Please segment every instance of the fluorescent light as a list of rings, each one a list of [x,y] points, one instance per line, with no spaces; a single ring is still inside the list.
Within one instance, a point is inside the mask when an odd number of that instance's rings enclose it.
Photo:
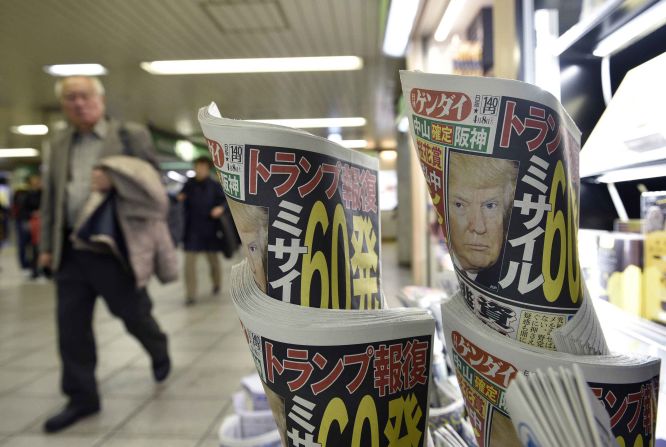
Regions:
[[[593,55],[600,57],[604,57],[623,49],[641,38],[657,29],[666,23],[666,1],[662,1],[648,9],[618,29],[602,40],[593,51]]]
[[[44,135],[48,133],[48,126],[41,124],[27,124],[23,125],[13,126],[9,129],[14,133],[25,135]]]
[[[296,119],[274,119],[250,120],[248,121],[279,125],[297,128],[318,128],[341,127],[360,127],[366,125],[366,119],[362,117],[349,117],[345,118],[318,118]]]
[[[586,34],[590,30],[598,25],[603,21],[617,8],[622,4],[623,0],[606,0],[601,4],[594,8],[592,12],[586,16],[570,28],[559,37],[553,49],[555,56],[558,56],[568,49]]]
[[[397,151],[393,150],[385,150],[380,152],[380,158],[385,161],[392,161],[397,159]]]
[[[656,165],[653,165],[622,169],[609,172],[602,175],[597,178],[596,181],[602,183],[613,183],[636,180],[659,177],[663,177],[666,170],[666,164],[660,164]]]
[[[177,140],[175,144],[175,153],[179,156],[186,161],[193,161],[196,151],[196,147],[190,141],[186,140]]]
[[[363,67],[363,60],[356,56],[333,56],[331,57],[299,57],[277,58],[231,59],[178,60],[144,62],[140,64],[141,68],[152,74],[161,75],[206,74],[221,73],[254,73],[277,72],[326,71],[358,70]]]
[[[418,9],[419,5],[419,0],[392,0],[390,6],[383,45],[383,52],[389,56],[400,57],[404,55]]]
[[[55,76],[72,76],[76,75],[93,76],[98,76],[107,74],[107,70],[104,66],[94,63],[89,64],[66,64],[48,65],[43,68],[49,74]]]
[[[368,144],[366,140],[362,139],[358,140],[345,140],[337,141],[337,143],[345,147],[358,149],[367,147]]]
[[[434,39],[439,42],[446,40],[460,16],[460,15],[464,8],[465,4],[465,0],[450,0],[444,12],[441,20],[434,34]]]
[[[189,178],[191,178],[195,177],[196,174],[194,170],[189,170],[186,172],[186,176]]]
[[[561,97],[561,76],[559,58],[553,55],[557,37],[558,29],[558,15],[557,10],[545,9],[539,9],[534,12],[534,25],[536,37],[536,44],[534,53],[535,63],[534,83],[543,89],[550,92],[559,100]]]
[[[30,157],[34,157],[39,156],[39,151],[33,148],[0,148],[0,159],[5,158],[15,158]]]
[[[167,176],[173,180],[180,183],[184,183],[187,181],[187,177],[175,171],[172,170],[167,172]]]

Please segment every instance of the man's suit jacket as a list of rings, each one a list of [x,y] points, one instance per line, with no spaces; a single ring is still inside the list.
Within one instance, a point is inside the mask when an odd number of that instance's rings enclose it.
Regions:
[[[64,130],[55,134],[51,140],[49,158],[45,165],[46,169],[44,187],[40,211],[42,220],[40,247],[40,252],[50,252],[52,256],[52,268],[55,272],[60,264],[64,241],[67,224],[66,219],[66,186],[68,182],[70,170],[77,170],[77,160],[70,160],[70,155],[75,129],[70,126]],[[125,128],[128,136],[129,154],[143,159],[156,166],[156,160],[151,135],[146,127],[138,124],[130,123],[121,123],[110,118],[107,123],[108,127],[103,141],[102,158],[112,155],[119,155],[125,152],[123,143],[120,133],[121,127]]]

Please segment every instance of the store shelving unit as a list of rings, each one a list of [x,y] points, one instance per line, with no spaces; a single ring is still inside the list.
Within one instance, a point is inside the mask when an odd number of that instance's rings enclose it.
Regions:
[[[639,14],[657,4],[660,0],[645,0],[641,1],[621,0],[608,0],[578,22],[561,35],[557,40],[555,53],[562,58],[574,55],[590,55],[597,44],[605,37],[609,35],[623,25],[636,18]]]
[[[645,70],[643,64],[666,52],[666,14],[662,24],[630,42],[627,46],[603,58],[594,54],[602,41],[623,27],[638,23],[642,14],[662,7],[665,0],[609,0],[560,35],[556,42],[555,51],[559,57],[561,73],[562,103],[581,129],[584,138],[580,158],[581,188],[580,211],[582,228],[612,230],[617,218],[640,218],[640,189],[666,190],[666,107],[666,89],[662,84],[666,71],[666,54],[661,57],[663,61],[660,66]],[[634,316],[607,302],[596,300],[595,305],[610,347],[616,351],[655,355],[662,359],[661,405],[662,409],[657,425],[657,439],[666,439],[666,392],[666,328],[656,323]],[[648,71],[660,73],[654,80]]]

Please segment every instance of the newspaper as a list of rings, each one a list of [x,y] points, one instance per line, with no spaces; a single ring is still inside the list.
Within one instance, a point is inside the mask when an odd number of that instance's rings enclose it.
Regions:
[[[416,308],[427,309],[434,319],[435,323],[435,334],[433,340],[433,354],[431,364],[431,384],[430,389],[428,426],[435,447],[442,445],[456,445],[456,439],[462,439],[465,445],[474,445],[475,441],[471,427],[466,419],[464,401],[456,380],[452,366],[448,363],[448,357],[443,343],[444,337],[443,329],[441,325],[441,302],[448,299],[447,294],[440,290],[417,286],[406,286],[399,291],[398,298],[402,304],[409,308]],[[455,437],[450,433],[455,431]]]
[[[245,260],[233,268],[231,278],[231,296],[244,331],[255,365],[265,389],[284,446],[425,446],[428,415],[428,397],[434,321],[425,309],[334,310],[291,305],[267,296],[258,288],[249,262]]]
[[[540,369],[528,376],[517,376],[511,383],[506,394],[506,403],[511,415],[514,427],[523,446],[559,447],[583,445],[593,447],[619,447],[610,427],[610,417],[587,384],[580,368],[574,363],[572,368],[561,367],[557,370],[550,368],[546,371]]]
[[[258,287],[273,298],[289,303],[321,308],[342,309],[377,309],[383,306],[380,276],[380,224],[378,202],[378,159],[347,149],[329,140],[292,128],[222,118],[213,103],[199,110],[199,120],[241,239]]]
[[[444,231],[465,302],[478,318],[497,332],[526,344],[559,351],[602,355],[608,350],[593,309],[585,306],[589,300],[580,269],[577,244],[579,193],[578,156],[580,148],[580,132],[559,103],[552,95],[532,85],[516,81],[400,71],[402,86],[406,101],[412,137],[439,221]],[[583,308],[583,322],[580,316],[572,327],[567,324]],[[579,338],[570,329],[585,329],[586,338]]]
[[[480,322],[467,305],[460,293],[442,305],[443,323],[449,354],[453,363],[479,447],[496,446],[507,447],[520,446],[521,442],[512,427],[509,410],[506,403],[506,392],[511,381],[521,374],[527,374],[540,369],[579,366],[587,383],[608,414],[613,435],[621,445],[654,445],[660,360],[649,356],[615,354],[601,355],[575,355],[529,346],[515,340],[497,336],[497,332]],[[545,423],[553,423],[554,414],[548,414]],[[537,398],[549,401],[550,396],[544,393]]]
[[[199,112],[199,119],[245,250],[246,259],[232,269],[230,292],[283,446],[426,446],[435,322],[426,309],[386,309],[381,292],[379,224],[377,192],[378,160],[299,130],[221,118],[213,103]]]

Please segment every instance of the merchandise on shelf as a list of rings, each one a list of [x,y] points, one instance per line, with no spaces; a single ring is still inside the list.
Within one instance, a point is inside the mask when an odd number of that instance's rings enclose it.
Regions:
[[[666,192],[646,192],[641,195],[641,214],[644,224],[645,243],[644,252],[643,296],[644,306],[643,317],[665,323],[666,323]]]

